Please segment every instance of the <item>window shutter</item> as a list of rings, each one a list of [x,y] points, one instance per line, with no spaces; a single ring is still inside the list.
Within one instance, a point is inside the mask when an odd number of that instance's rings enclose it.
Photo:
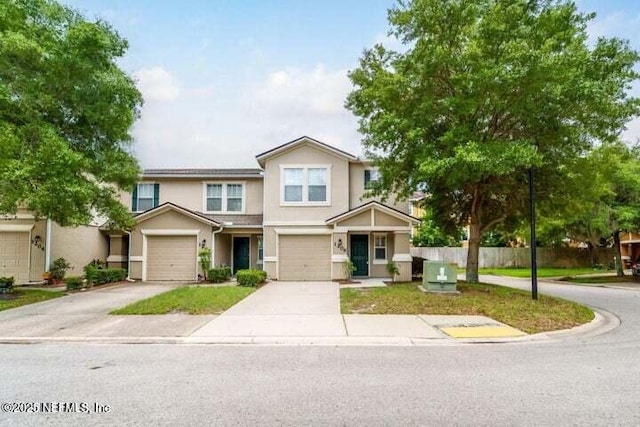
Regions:
[[[136,212],[138,209],[138,185],[136,184],[133,189],[132,196],[132,212]]]
[[[369,170],[364,170],[364,185],[365,189],[369,187],[369,185],[371,178],[371,171]]]
[[[153,207],[157,207],[159,204],[159,188],[160,184],[159,183],[155,183],[154,186],[154,194]]]

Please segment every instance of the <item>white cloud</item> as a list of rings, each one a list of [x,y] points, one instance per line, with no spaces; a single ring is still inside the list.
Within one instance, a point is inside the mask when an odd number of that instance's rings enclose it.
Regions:
[[[276,114],[286,115],[306,113],[324,115],[338,115],[344,112],[343,104],[346,96],[350,90],[351,85],[347,76],[347,70],[328,71],[321,63],[313,69],[308,71],[295,68],[289,68],[271,73],[255,90],[252,95],[253,99],[252,105],[255,110],[267,109]]]
[[[134,73],[138,88],[142,93],[145,100],[151,100],[166,101],[176,99],[180,93],[180,88],[178,83],[173,75],[161,66],[157,66],[149,68],[143,68]]]
[[[179,96],[168,102],[148,102],[144,105],[141,118],[134,127],[135,149],[144,167],[256,167],[255,155],[303,135],[307,135],[357,155],[361,153],[360,140],[356,120],[343,106],[345,98],[351,88],[345,70],[331,70],[321,65],[308,69],[286,68],[262,75],[248,84],[222,84],[223,79],[212,79],[209,86],[195,87],[181,87]]]

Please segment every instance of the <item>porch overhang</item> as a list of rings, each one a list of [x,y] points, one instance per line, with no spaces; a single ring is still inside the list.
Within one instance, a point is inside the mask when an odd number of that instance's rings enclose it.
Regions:
[[[410,215],[376,201],[372,201],[358,207],[342,213],[326,220],[327,225],[333,225],[335,231],[409,231],[411,227],[420,222],[420,220]]]

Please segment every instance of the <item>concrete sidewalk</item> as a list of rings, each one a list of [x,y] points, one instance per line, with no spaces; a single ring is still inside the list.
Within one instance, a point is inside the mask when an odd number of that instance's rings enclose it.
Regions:
[[[447,345],[475,342],[513,342],[549,340],[571,336],[591,336],[611,330],[620,324],[615,316],[605,313],[597,313],[594,322],[566,331],[530,335],[484,316],[384,315],[340,314],[338,284],[330,282],[304,283],[273,283],[264,286],[221,315],[196,316],[181,314],[145,316],[119,316],[107,315],[110,310],[181,285],[135,284],[123,285],[69,296],[2,312],[0,318],[4,327],[0,337],[0,343],[69,342],[225,344],[312,345]],[[512,285],[522,285],[517,281],[510,281]]]

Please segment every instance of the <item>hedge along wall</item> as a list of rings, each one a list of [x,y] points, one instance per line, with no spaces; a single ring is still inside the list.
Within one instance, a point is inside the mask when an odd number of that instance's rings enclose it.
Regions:
[[[537,248],[537,259],[539,267],[588,267],[594,264],[613,265],[615,253],[614,248],[598,248],[591,252],[587,249],[579,248]],[[530,267],[530,248],[480,247],[479,259],[480,268],[517,267]],[[467,254],[468,249],[460,247],[411,247],[411,255],[429,260],[436,260],[455,263],[460,267],[466,266]]]

